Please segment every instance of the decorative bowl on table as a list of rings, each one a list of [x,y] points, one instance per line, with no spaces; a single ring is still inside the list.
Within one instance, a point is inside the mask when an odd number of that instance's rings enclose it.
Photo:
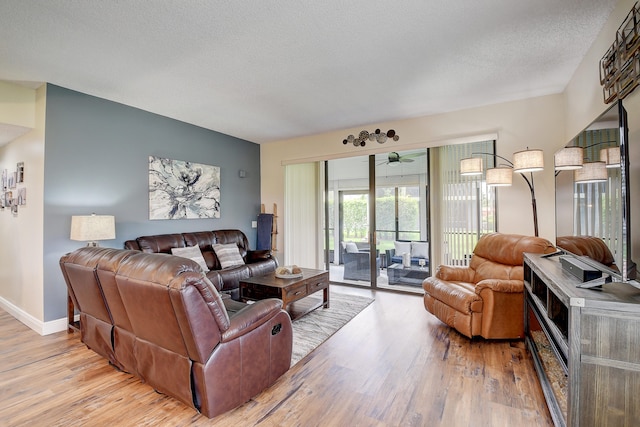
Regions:
[[[303,275],[302,270],[296,265],[289,266],[282,266],[277,268],[275,272],[275,277],[284,279],[301,278]]]

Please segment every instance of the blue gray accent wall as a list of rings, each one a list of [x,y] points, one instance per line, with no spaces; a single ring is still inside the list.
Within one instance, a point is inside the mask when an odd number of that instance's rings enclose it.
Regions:
[[[101,242],[101,246],[122,248],[124,241],[142,235],[235,228],[245,232],[253,249],[256,243],[256,230],[251,228],[251,221],[256,220],[260,209],[260,148],[257,144],[134,108],[49,84],[47,90],[45,139],[43,269],[44,273],[44,322],[66,317],[66,286],[59,267],[59,258],[85,244],[69,239],[71,216],[92,214],[114,215],[116,222],[116,240]],[[171,159],[195,162],[220,167],[221,195],[221,216],[217,219],[149,220],[148,197],[148,159],[150,155]],[[247,172],[244,178],[238,177],[241,169]]]

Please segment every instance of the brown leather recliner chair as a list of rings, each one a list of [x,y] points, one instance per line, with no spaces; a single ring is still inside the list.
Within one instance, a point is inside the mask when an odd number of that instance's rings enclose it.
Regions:
[[[550,253],[555,251],[555,247],[547,240],[542,238],[509,234],[492,233],[483,236],[479,239],[468,267],[442,265],[438,267],[435,276],[425,279],[423,283],[425,308],[446,324],[454,328],[467,337],[481,336],[487,339],[511,339],[524,337],[524,294],[523,271],[523,253]]]
[[[239,305],[243,303],[230,300],[223,301],[215,285],[205,276],[197,262],[176,256],[106,248],[84,247],[60,258],[60,265],[75,307],[80,311],[81,340],[89,347],[121,369],[136,375],[156,390],[176,398],[211,418],[245,402],[275,382],[290,367],[293,335],[290,318],[279,299],[265,299],[232,311],[228,309],[226,301]]]

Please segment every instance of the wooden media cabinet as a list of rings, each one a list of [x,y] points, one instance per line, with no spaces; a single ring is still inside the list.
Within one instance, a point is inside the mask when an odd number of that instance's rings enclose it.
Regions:
[[[535,254],[525,254],[524,267],[525,301],[525,340],[532,355],[537,373],[554,422],[557,426],[576,426],[635,425],[640,419],[640,290],[627,283],[606,283],[598,289],[586,289],[577,287],[581,282],[575,277],[563,270],[557,257],[545,257]]]

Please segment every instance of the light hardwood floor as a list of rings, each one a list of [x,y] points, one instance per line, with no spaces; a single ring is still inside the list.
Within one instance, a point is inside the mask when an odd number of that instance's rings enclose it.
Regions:
[[[546,426],[553,425],[529,356],[521,342],[469,340],[444,325],[425,310],[420,296],[332,286],[331,292],[373,295],[377,300],[278,380],[276,384],[239,408],[211,420],[171,398],[159,394],[133,376],[115,370],[103,359],[79,342],[79,334],[58,333],[41,337],[0,309],[0,425],[5,426],[119,426],[183,426],[190,425],[235,426],[503,426],[511,425]]]

